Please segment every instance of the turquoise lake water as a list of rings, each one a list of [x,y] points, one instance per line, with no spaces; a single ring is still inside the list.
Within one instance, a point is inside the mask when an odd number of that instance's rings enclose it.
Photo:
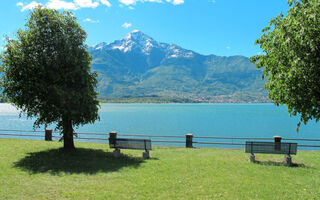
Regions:
[[[306,125],[301,126],[299,133],[296,132],[296,126],[299,120],[299,117],[289,117],[286,106],[278,107],[272,104],[102,104],[99,114],[101,119],[94,124],[89,124],[75,130],[78,132],[84,132],[107,133],[111,131],[116,131],[121,134],[175,135],[182,136],[188,133],[193,133],[194,136],[241,137],[271,137],[279,135],[285,138],[320,138],[320,124],[312,121]],[[19,112],[12,106],[8,104],[0,104],[0,129],[9,129],[32,130],[33,120],[29,120],[23,116],[19,119]]]

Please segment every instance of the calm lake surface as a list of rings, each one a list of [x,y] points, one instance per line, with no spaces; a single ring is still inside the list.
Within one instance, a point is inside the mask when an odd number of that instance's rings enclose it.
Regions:
[[[298,134],[296,131],[296,126],[299,120],[299,117],[289,117],[286,107],[278,107],[272,104],[102,104],[99,114],[101,119],[94,124],[86,125],[75,130],[76,132],[105,133],[112,131],[116,131],[121,134],[175,135],[183,136],[188,133],[192,133],[196,136],[211,136],[234,137],[272,137],[276,135],[280,135],[284,138],[320,138],[320,124],[312,121],[307,125],[302,125]],[[9,104],[0,104],[0,129],[32,130],[34,120],[28,119],[24,116],[19,119],[19,111]]]

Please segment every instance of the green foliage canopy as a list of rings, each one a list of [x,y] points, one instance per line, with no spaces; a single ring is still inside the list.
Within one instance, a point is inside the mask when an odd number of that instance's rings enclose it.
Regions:
[[[86,34],[76,21],[76,18],[69,12],[60,13],[59,11],[39,7],[32,11],[26,25],[26,29],[17,31],[16,39],[8,40],[2,56],[2,63],[4,71],[4,93],[12,103],[20,109],[30,117],[38,117],[34,124],[35,128],[42,124],[57,123],[57,129],[62,130],[65,148],[74,148],[73,139],[73,126],[78,126],[88,123],[92,123],[99,118],[98,114],[99,104],[95,90],[97,82],[95,73],[90,73],[90,66],[91,58],[84,43],[86,39]]]
[[[305,125],[309,120],[313,119],[320,120],[320,0],[288,0],[290,7],[287,16],[281,14],[271,20],[269,26],[263,29],[263,33],[260,39],[256,40],[255,44],[259,44],[264,54],[251,57],[251,62],[256,63],[258,68],[264,67],[263,78],[267,77],[267,82],[265,86],[269,91],[269,97],[273,100],[276,105],[284,104],[288,107],[289,115],[295,115],[300,114],[301,118],[298,124],[297,131],[302,121]]]

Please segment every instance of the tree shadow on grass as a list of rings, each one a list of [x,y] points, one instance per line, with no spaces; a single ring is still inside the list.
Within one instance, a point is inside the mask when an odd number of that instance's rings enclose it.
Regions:
[[[62,148],[58,149],[53,149],[45,151],[36,152],[28,153],[29,155],[16,162],[14,166],[17,168],[27,171],[31,173],[44,173],[48,172],[54,175],[58,174],[62,172],[73,174],[78,174],[82,173],[87,174],[95,174],[99,172],[111,172],[119,170],[125,167],[132,167],[136,168],[140,166],[140,164],[144,162],[144,159],[140,158],[123,155],[119,158],[114,158],[113,153],[101,150],[93,149],[78,148],[73,151],[66,151]]]
[[[287,165],[283,162],[277,161],[270,161],[272,160],[264,161],[257,161],[257,159],[254,163],[256,164],[270,166],[280,166],[291,167],[295,167],[308,168],[307,166],[301,163],[292,163],[291,165]]]

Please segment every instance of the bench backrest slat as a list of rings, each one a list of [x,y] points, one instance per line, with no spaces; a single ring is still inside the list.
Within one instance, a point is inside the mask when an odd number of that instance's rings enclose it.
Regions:
[[[248,153],[260,153],[279,154],[293,154],[295,155],[297,151],[297,143],[283,143],[265,142],[247,141],[246,142],[245,152]]]
[[[122,138],[121,138],[117,138],[109,141],[110,148],[129,149],[133,149],[146,150],[152,150],[151,145],[151,140],[141,139]]]

